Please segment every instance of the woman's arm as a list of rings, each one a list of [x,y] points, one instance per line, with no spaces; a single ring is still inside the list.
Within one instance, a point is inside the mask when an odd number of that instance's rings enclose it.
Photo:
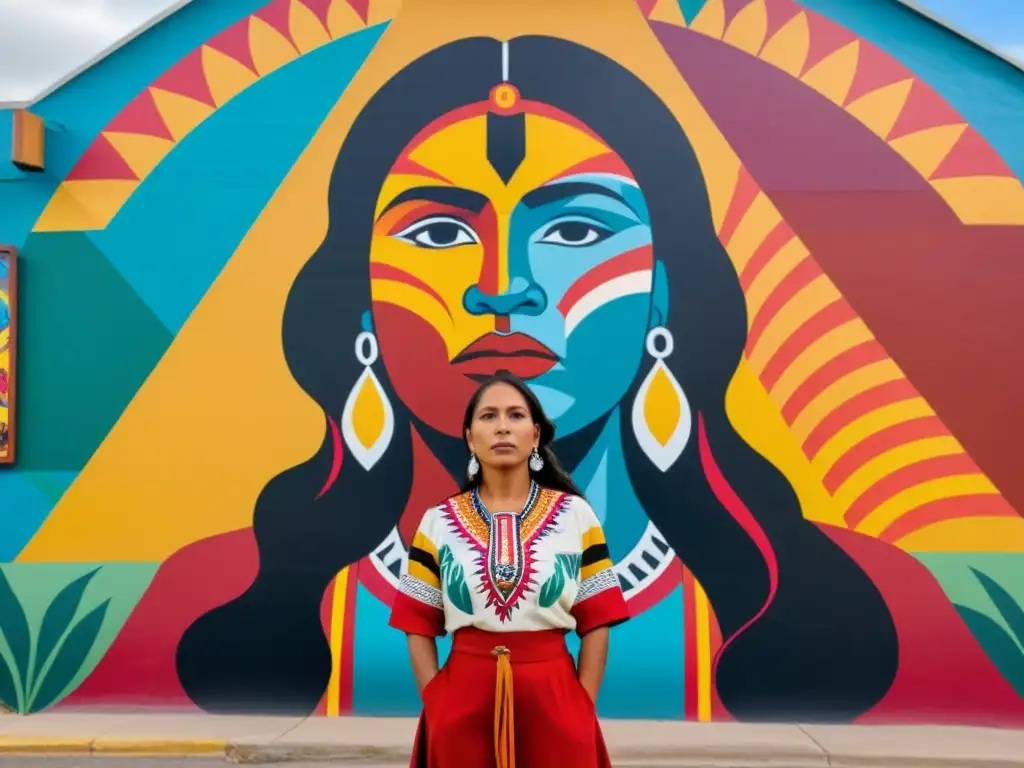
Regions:
[[[425,687],[438,672],[439,667],[436,640],[432,637],[414,634],[407,634],[407,640],[411,664],[418,691],[422,692]]]
[[[581,643],[578,664],[578,678],[592,700],[596,701],[606,667],[609,643],[609,629],[606,625],[594,629],[586,633],[581,639]]]

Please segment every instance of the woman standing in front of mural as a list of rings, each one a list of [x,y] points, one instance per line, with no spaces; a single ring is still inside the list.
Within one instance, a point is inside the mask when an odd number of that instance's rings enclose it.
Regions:
[[[260,571],[245,593],[192,622],[177,647],[177,675],[191,700],[212,711],[312,712],[323,697],[332,667],[319,609],[325,589],[340,570],[372,553],[398,524],[415,531],[402,516],[416,485],[441,462],[453,478],[465,473],[460,408],[481,378],[507,367],[525,377],[561,430],[557,452],[575,473],[602,454],[625,468],[612,509],[641,508],[704,587],[725,640],[712,668],[716,691],[732,717],[850,721],[876,711],[887,696],[895,716],[912,717],[923,697],[934,712],[1021,714],[1021,704],[972,639],[935,584],[904,584],[913,561],[896,549],[847,531],[826,530],[807,520],[787,479],[746,444],[731,425],[723,403],[746,341],[746,308],[736,271],[715,233],[701,167],[677,120],[660,99],[628,70],[596,52],[558,38],[524,37],[505,43],[480,37],[450,43],[409,64],[375,94],[355,121],[337,159],[331,182],[329,234],[293,284],[284,316],[283,344],[290,372],[325,414],[325,440],[312,459],[271,479],[258,500],[253,520]],[[967,687],[943,684],[941,701],[917,682],[948,671],[927,650],[938,633],[956,645],[957,673]],[[647,407],[668,402],[676,412],[675,427],[666,438],[644,430]],[[372,389],[378,404],[374,419],[355,418]],[[338,340],[335,334],[353,334],[357,345]]]
[[[611,768],[594,709],[607,655],[609,627],[629,617],[598,518],[550,449],[555,430],[534,394],[513,374],[501,372],[483,383],[468,403],[463,424],[470,455],[464,491],[427,511],[415,535],[392,612],[391,625],[407,633],[412,666],[424,704],[411,768],[488,765],[493,755],[498,768],[514,768],[517,761],[532,768]],[[439,672],[435,638],[450,631],[454,636],[451,657]],[[565,643],[564,634],[574,629],[582,637],[578,674]]]

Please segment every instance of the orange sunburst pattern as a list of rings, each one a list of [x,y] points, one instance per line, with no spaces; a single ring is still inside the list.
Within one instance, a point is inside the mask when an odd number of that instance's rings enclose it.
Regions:
[[[746,358],[802,447],[815,476],[819,477],[849,527],[894,543],[927,526],[949,519],[968,517],[1016,517],[1015,513],[890,357],[745,169],[740,174],[719,234],[739,274],[747,300],[749,329]]]
[[[391,19],[398,0],[273,0],[259,10],[243,18],[185,56],[135,98],[100,133],[65,178],[36,225],[36,231],[85,231],[103,229],[148,175],[181,140],[229,100],[265,76],[310,51],[359,30]]]
[[[675,0],[639,1],[648,19],[685,27],[730,44],[794,76],[857,119],[877,135],[927,180],[965,224],[1024,225],[1024,186],[993,148],[954,110],[933,89],[887,53],[830,20],[799,5],[793,0],[709,0],[688,25]]]

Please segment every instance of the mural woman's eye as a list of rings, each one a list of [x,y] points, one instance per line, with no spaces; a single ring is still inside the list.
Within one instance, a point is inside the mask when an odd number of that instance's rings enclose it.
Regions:
[[[581,221],[563,221],[550,226],[538,242],[571,247],[579,247],[591,245],[602,241],[611,236],[612,232],[605,228],[592,223]]]
[[[464,222],[454,217],[442,216],[421,219],[393,236],[423,248],[440,249],[445,249],[463,245],[479,243],[479,238],[473,229]]]

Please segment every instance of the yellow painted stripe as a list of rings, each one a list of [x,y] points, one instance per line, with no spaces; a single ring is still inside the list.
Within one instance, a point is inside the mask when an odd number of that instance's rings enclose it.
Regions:
[[[845,102],[853,82],[859,60],[860,40],[853,42],[834,52],[818,63],[801,78],[803,82],[836,104],[841,105]]]
[[[809,51],[810,41],[810,31],[806,12],[802,11],[782,27],[766,44],[760,55],[762,60],[775,66],[793,77],[798,77],[804,66]]]
[[[770,200],[763,192],[759,192],[742,218],[727,246],[727,250],[736,268],[740,274],[749,260],[767,236],[782,221],[781,216]]]
[[[343,647],[349,571],[347,566],[336,576],[331,610],[330,643],[332,662],[332,670],[328,685],[327,692],[326,712],[327,716],[336,717],[340,715],[339,704],[341,683]]]
[[[752,322],[772,292],[809,254],[809,250],[799,238],[794,237],[774,255],[757,275],[746,292],[749,322]]]
[[[846,110],[882,139],[886,139],[891,132],[908,99],[914,78],[907,79],[879,88],[862,96],[847,106]]]
[[[697,694],[698,721],[708,723],[711,719],[711,661],[709,605],[706,594],[700,584],[694,579],[694,609],[696,624]]]
[[[900,548],[910,552],[968,552],[972,553],[991,552],[1024,552],[1024,518],[1016,517],[965,517],[938,522],[909,534],[895,543]]]
[[[856,529],[861,532],[873,536],[878,535],[906,513],[923,505],[941,499],[986,494],[998,495],[998,491],[986,477],[979,473],[940,478],[911,487],[889,499],[873,511]]]
[[[963,223],[970,225],[1024,225],[1024,187],[1018,179],[1005,177],[979,177],[934,180],[930,182]]]
[[[796,390],[816,372],[843,353],[873,339],[871,332],[861,319],[853,319],[825,333],[801,352],[780,377],[769,393],[773,401],[781,408],[790,399]]]
[[[930,128],[915,132],[890,141],[889,145],[919,172],[926,179],[930,177],[960,139],[967,127],[965,123]]]
[[[383,303],[393,305],[414,313],[429,323],[435,330],[442,332],[453,327],[452,319],[435,297],[415,286],[389,279],[373,278],[371,282],[371,295],[373,303]]]
[[[768,14],[765,0],[753,0],[735,15],[724,35],[724,41],[752,55],[757,55],[764,44],[768,26]]]
[[[839,460],[856,445],[887,428],[916,419],[934,415],[933,411],[923,398],[917,397],[883,406],[857,419],[844,427],[826,442],[810,463],[819,476],[824,477]]]
[[[717,39],[721,39],[725,30],[725,10],[723,0],[708,0],[690,26],[691,29],[704,35]]]
[[[863,493],[886,477],[899,470],[932,458],[962,454],[962,446],[951,435],[917,440],[907,444],[898,446],[868,461],[851,474],[836,491],[834,498],[837,505],[844,513]]]
[[[814,398],[792,422],[791,429],[801,443],[805,441],[814,429],[833,411],[851,398],[876,386],[903,378],[903,374],[892,360],[884,360],[869,365],[851,373],[831,385]]]
[[[828,277],[821,274],[797,292],[773,317],[750,353],[748,359],[753,369],[760,375],[769,361],[784,343],[808,320],[819,311],[840,298],[840,294]]]

